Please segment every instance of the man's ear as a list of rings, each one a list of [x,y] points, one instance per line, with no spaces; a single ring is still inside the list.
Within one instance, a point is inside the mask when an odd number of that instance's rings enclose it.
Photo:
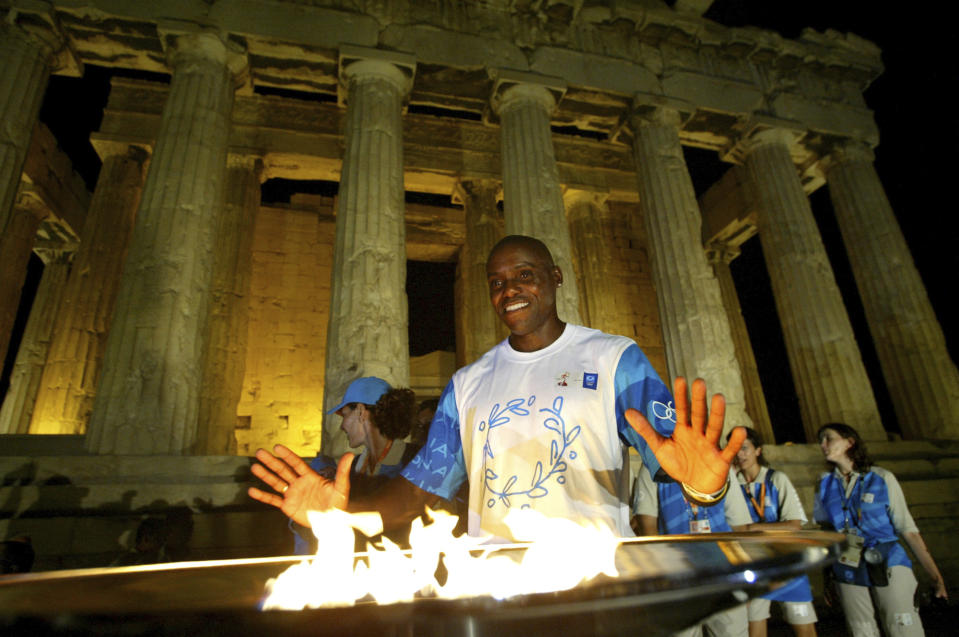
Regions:
[[[561,287],[563,282],[563,274],[559,266],[555,265],[553,267],[552,273],[555,283],[557,287]]]
[[[370,411],[364,403],[357,403],[355,410],[359,412],[357,416],[361,422],[369,419],[370,415]]]

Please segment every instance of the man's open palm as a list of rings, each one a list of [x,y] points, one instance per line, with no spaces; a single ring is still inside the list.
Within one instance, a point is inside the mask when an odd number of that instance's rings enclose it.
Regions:
[[[273,454],[263,449],[257,450],[256,457],[259,463],[252,466],[252,472],[280,495],[252,487],[247,490],[250,497],[278,508],[300,525],[310,526],[307,516],[307,510],[322,511],[333,508],[346,509],[349,501],[350,485],[350,471],[353,459],[353,453],[344,454],[338,463],[335,480],[328,480],[319,475],[305,462],[291,450],[283,445],[275,445]]]
[[[674,382],[674,391],[676,426],[671,438],[662,436],[652,427],[642,413],[634,409],[628,409],[625,414],[628,422],[647,443],[662,467],[673,479],[705,494],[712,494],[720,490],[727,481],[729,466],[739,450],[746,435],[745,429],[738,427],[734,429],[725,449],[720,450],[718,444],[722,432],[725,412],[725,400],[721,394],[715,394],[712,398],[707,418],[706,399],[706,384],[701,378],[693,381],[691,402],[687,397],[687,383],[683,377],[677,377]]]

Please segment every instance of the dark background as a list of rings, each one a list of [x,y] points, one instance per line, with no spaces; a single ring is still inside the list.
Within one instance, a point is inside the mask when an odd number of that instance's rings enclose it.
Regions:
[[[882,140],[876,152],[876,167],[945,333],[953,360],[957,359],[959,313],[951,297],[959,263],[952,182],[953,151],[959,141],[959,127],[951,105],[958,83],[949,21],[924,4],[914,8],[880,9],[880,3],[858,0],[811,0],[799,3],[776,0],[718,0],[705,16],[727,26],[752,26],[773,30],[788,38],[797,38],[804,28],[856,33],[882,47],[885,71],[864,94],[875,115]],[[758,237],[744,243],[742,255],[731,266],[756,355],[778,442],[804,442],[798,407]],[[90,132],[98,129],[109,90],[109,77],[123,72],[88,65],[83,78],[52,77],[39,118],[48,125],[92,192],[101,164],[88,140]],[[411,353],[416,356],[435,350],[454,350],[452,264],[408,263]],[[886,430],[899,430],[878,364],[825,187],[811,195],[812,206],[875,391]],[[729,167],[710,152],[686,148],[687,161],[698,194],[704,191]],[[287,202],[291,191],[334,193],[336,184],[273,181],[264,184],[264,203]],[[42,265],[34,256],[21,307],[29,308]],[[14,340],[0,384],[0,396],[6,389],[7,377],[16,349]],[[450,199],[414,195],[410,197],[448,205]],[[16,329],[21,329],[27,313],[23,312]]]

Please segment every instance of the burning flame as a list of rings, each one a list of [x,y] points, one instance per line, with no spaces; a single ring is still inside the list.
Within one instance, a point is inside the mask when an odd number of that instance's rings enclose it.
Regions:
[[[382,532],[382,522],[378,513],[351,514],[338,510],[309,513],[310,522],[319,543],[315,557],[295,564],[266,585],[267,594],[262,609],[298,609],[352,605],[368,596],[383,604],[412,600],[415,596],[457,598],[488,595],[500,600],[521,594],[542,593],[569,589],[602,573],[611,577],[619,576],[613,560],[621,540],[609,528],[578,524],[569,520],[548,518],[532,510],[513,510],[504,520],[520,545],[484,544],[486,538],[452,535],[458,517],[442,511],[426,510],[432,524],[424,525],[421,519],[414,520],[410,535],[411,550],[405,551],[384,537],[380,546],[368,544],[366,553],[353,555],[354,527],[369,536]],[[436,578],[437,566],[441,561],[446,570],[446,581],[442,585]],[[520,547],[524,551],[501,551]],[[522,552],[522,560],[513,559]]]

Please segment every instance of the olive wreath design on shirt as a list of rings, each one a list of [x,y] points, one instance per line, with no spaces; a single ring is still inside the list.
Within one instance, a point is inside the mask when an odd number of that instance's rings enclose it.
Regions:
[[[556,434],[550,443],[550,455],[547,463],[537,460],[528,483],[522,484],[517,473],[505,478],[501,487],[496,486],[501,477],[488,467],[485,468],[484,482],[487,490],[492,496],[486,502],[487,508],[493,508],[498,501],[508,508],[512,506],[512,499],[524,497],[531,499],[542,498],[549,493],[548,483],[555,475],[557,484],[565,484],[567,478],[564,474],[568,467],[566,460],[574,460],[577,456],[576,451],[570,448],[581,432],[581,426],[576,426],[567,431],[567,426],[562,414],[564,400],[562,396],[557,396],[549,406],[538,409],[538,413],[544,414],[542,426]],[[479,431],[486,433],[484,448],[484,461],[495,457],[491,440],[493,430],[510,422],[513,416],[528,416],[536,401],[536,395],[527,398],[515,398],[502,405],[498,403],[493,405],[488,420],[480,422]],[[530,504],[524,503],[521,508],[528,508]]]

